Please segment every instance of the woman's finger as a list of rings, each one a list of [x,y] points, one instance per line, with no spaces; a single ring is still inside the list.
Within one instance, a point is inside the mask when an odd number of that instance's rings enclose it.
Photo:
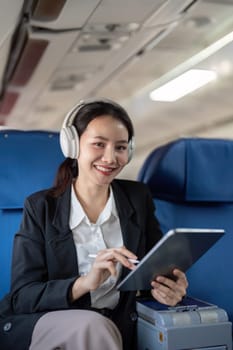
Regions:
[[[130,269],[136,268],[135,267],[133,263],[128,260],[131,259],[137,259],[137,256],[128,250],[124,247],[119,247],[121,248],[108,249],[99,251],[99,252],[96,259],[98,261],[104,261],[102,260],[117,262],[121,263],[124,266]]]

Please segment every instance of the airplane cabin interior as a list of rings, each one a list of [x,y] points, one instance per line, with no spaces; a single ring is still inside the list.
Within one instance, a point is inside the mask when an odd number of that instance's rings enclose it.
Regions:
[[[25,199],[29,194],[52,185],[57,168],[64,159],[59,143],[59,133],[64,119],[69,110],[80,101],[105,98],[116,101],[127,110],[135,128],[135,149],[132,160],[118,177],[144,182],[150,189],[156,209],[156,213],[163,233],[178,227],[224,229],[224,236],[187,271],[189,283],[188,297],[177,307],[165,307],[158,303],[147,301],[137,303],[138,318],[137,323],[138,350],[232,350],[233,297],[232,258],[233,236],[233,59],[233,0],[1,0],[0,7],[0,235],[0,299],[9,291],[13,238],[19,226]],[[175,85],[179,78],[185,80],[185,86]]]

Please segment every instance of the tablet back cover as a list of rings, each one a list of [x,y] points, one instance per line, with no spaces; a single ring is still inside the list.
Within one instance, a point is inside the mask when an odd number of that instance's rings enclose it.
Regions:
[[[168,231],[162,238],[146,255],[137,266],[134,270],[133,270],[118,284],[117,289],[122,291],[143,290],[147,290],[151,289],[151,281],[159,275],[167,276],[173,278],[172,272],[176,267],[184,272],[190,267],[208,250],[223,236],[225,230],[217,229],[197,229],[183,228],[181,229],[176,229]]]

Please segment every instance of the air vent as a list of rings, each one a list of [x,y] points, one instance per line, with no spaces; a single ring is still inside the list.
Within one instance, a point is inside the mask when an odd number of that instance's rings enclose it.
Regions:
[[[76,50],[80,52],[84,52],[103,51],[107,51],[120,48],[122,45],[123,41],[121,41],[119,36],[115,36],[102,34],[96,34],[92,33],[94,34],[83,34],[83,35],[79,41],[78,44],[73,50]],[[127,36],[125,40],[129,40]]]
[[[98,44],[94,45],[95,44],[91,45],[87,45],[79,46],[79,50],[80,52],[84,52],[101,51],[107,51],[111,50],[112,46],[111,45],[107,43],[108,44],[102,44],[96,45]]]
[[[50,88],[51,91],[67,90],[71,90],[75,88],[78,84],[82,83],[86,78],[86,74],[73,74],[75,73],[70,74],[66,73],[68,74],[61,75],[56,78],[53,82]]]
[[[77,51],[84,52],[103,51],[116,50],[122,47],[122,46],[139,27],[139,24],[135,23],[122,24],[118,23],[109,23],[107,24],[96,24],[86,25],[84,30],[77,43],[73,49]]]

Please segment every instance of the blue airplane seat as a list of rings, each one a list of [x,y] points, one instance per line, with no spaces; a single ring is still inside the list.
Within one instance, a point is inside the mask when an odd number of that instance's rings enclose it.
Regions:
[[[41,189],[50,187],[53,183],[57,168],[64,158],[60,149],[59,142],[59,134],[55,132],[39,131],[0,130],[0,135],[0,233],[0,274],[1,278],[0,287],[0,299],[9,291],[10,281],[10,273],[11,261],[13,238],[19,227],[25,198],[30,194]]]
[[[233,248],[233,141],[217,139],[191,138],[182,138],[166,144],[152,151],[141,168],[137,179],[147,184],[151,191],[156,207],[156,215],[160,223],[163,234],[172,228],[182,227],[207,228],[225,228],[225,235],[203,256],[188,270],[187,274],[189,281],[188,295],[214,304],[226,310],[231,322],[233,321],[233,280],[232,276],[233,266],[232,252]]]

